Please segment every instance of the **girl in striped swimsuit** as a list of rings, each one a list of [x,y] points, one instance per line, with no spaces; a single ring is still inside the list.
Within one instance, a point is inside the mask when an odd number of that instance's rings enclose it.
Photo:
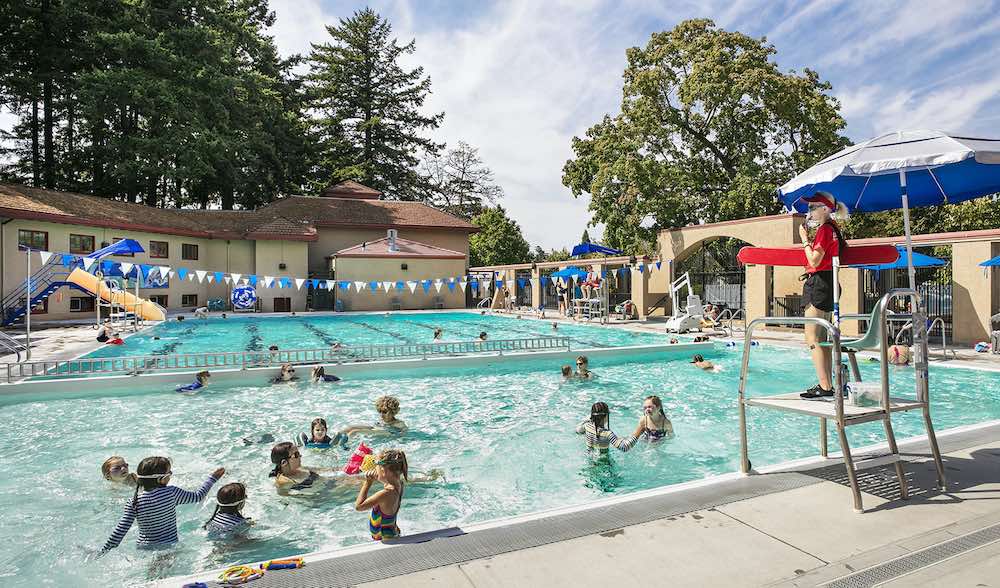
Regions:
[[[369,530],[373,540],[378,541],[392,540],[399,537],[400,531],[396,522],[404,490],[404,480],[408,480],[408,466],[405,454],[402,450],[390,449],[381,452],[378,457],[375,469],[366,477],[355,502],[355,509],[360,512],[371,508]],[[384,488],[371,496],[368,495],[373,480],[378,480]]]
[[[137,483],[134,497],[127,503],[123,514],[110,537],[102,549],[102,554],[118,546],[134,522],[138,522],[138,533],[137,544],[140,549],[145,549],[171,545],[178,542],[176,516],[176,505],[181,504],[190,504],[199,502],[204,499],[212,487],[225,473],[224,467],[216,469],[196,492],[189,491],[173,486],[168,486],[172,474],[170,459],[163,457],[148,457],[139,462],[136,473]]]
[[[217,504],[212,516],[202,527],[208,530],[209,538],[230,537],[242,533],[255,523],[249,518],[243,516],[242,512],[246,499],[246,486],[242,483],[236,482],[224,485],[217,493]]]
[[[585,434],[588,450],[597,450],[605,454],[612,446],[623,452],[629,451],[637,442],[637,433],[621,439],[609,428],[609,408],[605,402],[596,402],[592,406],[590,419],[582,422],[576,429],[577,434]]]

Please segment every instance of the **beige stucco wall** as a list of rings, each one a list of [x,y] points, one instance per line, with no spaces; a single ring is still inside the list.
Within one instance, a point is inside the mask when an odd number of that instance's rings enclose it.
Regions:
[[[463,259],[375,258],[356,258],[347,257],[335,259],[336,281],[387,281],[391,282],[421,280],[464,275],[467,263]],[[343,302],[345,311],[391,310],[394,299],[398,299],[402,309],[434,309],[434,299],[440,297],[444,308],[464,308],[466,295],[458,285],[452,293],[445,284],[438,293],[433,285],[426,295],[419,284],[412,295],[407,287],[400,291],[393,287],[388,293],[381,289],[373,293],[366,289],[358,293],[353,286],[349,290],[336,290],[337,300]],[[407,270],[400,269],[403,263],[407,264]]]
[[[305,278],[307,274],[308,256],[308,246],[306,242],[283,241],[254,241],[255,264],[253,273],[258,276],[258,280],[262,280],[265,275],[277,278],[286,277],[294,279],[291,288],[276,288],[277,280],[273,283],[271,288],[265,288],[263,281],[258,281],[257,292],[262,312],[274,312],[274,298],[291,298],[291,311],[305,311],[308,289],[304,286],[300,289],[295,287],[294,278]],[[285,264],[285,269],[281,269],[280,264]]]
[[[317,228],[318,240],[308,244],[309,272],[317,277],[328,277],[329,262],[328,257],[343,249],[368,241],[374,241],[387,236],[387,229],[367,229],[343,227],[326,228]],[[398,237],[452,250],[464,254],[468,257],[468,234],[462,231],[451,231],[427,229],[398,228]]]
[[[952,249],[953,309],[953,338],[956,343],[970,345],[980,341],[989,341],[990,326],[989,318],[1000,310],[1000,272],[996,267],[986,271],[979,263],[1000,254],[1000,243],[986,241],[954,244]]]

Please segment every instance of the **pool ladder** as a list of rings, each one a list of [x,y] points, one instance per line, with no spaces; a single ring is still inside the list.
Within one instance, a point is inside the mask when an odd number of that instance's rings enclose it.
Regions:
[[[946,482],[943,465],[930,414],[927,361],[928,351],[926,334],[917,338],[914,366],[916,370],[916,394],[914,399],[890,397],[889,389],[888,341],[884,335],[887,331],[886,309],[890,300],[900,297],[911,298],[915,309],[920,307],[920,295],[913,289],[893,289],[883,296],[877,306],[881,378],[880,403],[875,407],[844,405],[844,396],[846,373],[842,367],[842,356],[845,352],[849,354],[855,379],[861,381],[854,354],[859,350],[841,347],[840,329],[825,319],[806,317],[761,317],[747,323],[739,385],[740,471],[747,476],[751,473],[748,446],[746,408],[752,406],[818,417],[820,426],[820,455],[828,457],[827,420],[833,420],[836,426],[848,479],[853,495],[853,508],[856,513],[863,513],[863,504],[854,461],[846,435],[846,427],[879,420],[883,421],[890,453],[887,460],[877,459],[865,464],[870,465],[894,464],[902,500],[908,499],[908,487],[892,425],[891,413],[915,410],[922,410],[929,444],[936,468],[939,488],[944,490]],[[833,401],[801,399],[798,392],[771,396],[748,397],[746,393],[750,356],[755,347],[751,344],[755,328],[766,323],[783,325],[814,324],[826,329],[831,343],[834,389],[841,392],[834,395]],[[843,319],[861,318],[853,315]]]

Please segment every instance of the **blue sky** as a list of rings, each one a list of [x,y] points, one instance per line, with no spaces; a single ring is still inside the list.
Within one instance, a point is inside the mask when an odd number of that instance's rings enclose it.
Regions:
[[[340,0],[270,0],[278,18],[271,32],[283,54],[308,53],[311,43],[328,39],[324,27],[368,4],[390,20],[400,41],[416,40],[417,51],[411,63],[422,65],[433,81],[428,109],[447,113],[436,139],[453,143],[462,139],[478,147],[505,191],[504,206],[521,225],[529,242],[549,248],[574,245],[590,219],[586,198],[574,199],[560,182],[562,164],[572,155],[569,142],[605,114],[618,112],[626,48],[645,44],[652,32],[669,29],[685,18],[708,17],[724,28],[767,39],[776,46],[778,63],[785,69],[810,67],[833,84],[833,92],[841,101],[849,138],[861,140],[881,132],[906,128],[932,128],[1000,138],[1000,0],[900,1],[791,1],[709,0],[683,1],[513,0],[506,2],[423,0],[378,0],[369,4]],[[8,126],[11,118],[0,116],[0,125]],[[589,229],[592,236],[600,235],[600,227]]]
[[[417,49],[413,62],[424,66],[434,85],[428,108],[447,113],[438,137],[451,143],[461,139],[478,147],[505,191],[504,206],[521,225],[529,242],[549,248],[575,244],[590,218],[586,198],[574,199],[560,182],[562,164],[571,156],[570,141],[605,114],[618,112],[625,49],[646,43],[651,33],[670,28],[685,18],[708,17],[724,28],[767,39],[776,46],[778,63],[785,69],[811,67],[832,84],[848,124],[846,134],[859,141],[878,133],[905,128],[929,128],[996,137],[1000,132],[1000,2],[968,0],[891,2],[818,0],[813,2],[717,0],[679,1],[523,1],[497,2],[399,0],[371,2],[371,6],[391,21],[400,40],[416,39]],[[323,26],[365,5],[337,0],[272,0],[279,19],[273,32],[282,52],[308,52],[310,42],[324,39]]]

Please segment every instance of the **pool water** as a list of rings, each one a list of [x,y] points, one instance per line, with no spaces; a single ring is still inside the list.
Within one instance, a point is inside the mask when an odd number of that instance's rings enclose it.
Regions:
[[[227,351],[264,351],[274,344],[283,350],[300,349],[325,349],[337,342],[347,345],[388,345],[432,342],[434,328],[443,328],[442,341],[472,341],[485,331],[490,339],[515,339],[555,336],[568,337],[573,348],[594,348],[667,343],[665,334],[634,332],[592,325],[561,323],[556,331],[549,321],[467,312],[442,312],[438,313],[407,313],[336,315],[310,315],[267,317],[238,315],[227,318],[193,319],[168,321],[127,338],[124,345],[102,347],[86,357],[109,357]]]
[[[388,393],[398,396],[410,432],[396,439],[367,441],[376,449],[394,446],[404,449],[414,470],[441,468],[447,481],[407,488],[398,520],[404,534],[463,525],[736,471],[739,443],[737,396],[740,350],[720,348],[707,356],[721,368],[718,372],[701,372],[682,358],[667,360],[651,355],[591,361],[595,380],[563,382],[556,363],[538,358],[420,372],[387,371],[330,384],[295,383],[269,386],[213,386],[194,396],[161,389],[94,394],[86,398],[16,403],[0,400],[7,422],[0,440],[0,479],[2,579],[4,585],[125,585],[237,563],[368,542],[367,515],[353,510],[354,488],[321,490],[318,495],[278,497],[268,476],[270,443],[245,446],[241,438],[271,432],[280,442],[307,428],[312,418],[323,415],[334,430],[350,423],[373,423],[375,397]],[[228,468],[223,481],[244,481],[249,495],[244,513],[258,522],[246,539],[233,542],[210,542],[201,528],[212,512],[216,487],[203,504],[178,507],[180,544],[166,553],[136,550],[135,529],[131,530],[120,547],[93,564],[87,560],[108,538],[132,490],[110,486],[100,477],[100,463],[111,454],[124,455],[133,467],[145,456],[164,455],[173,459],[173,484],[193,490],[218,465]],[[931,367],[933,414],[937,430],[1000,418],[1000,373]],[[611,428],[626,435],[635,428],[645,395],[660,394],[678,437],[656,445],[641,442],[631,451],[594,459],[573,429],[601,399],[611,406]],[[750,408],[750,455],[756,467],[817,454],[817,419]],[[812,384],[812,367],[805,352],[765,347],[755,350],[749,382],[754,395],[785,392]],[[345,450],[303,450],[304,466],[340,466],[348,458]],[[851,442],[857,447],[883,439],[880,422],[850,427]],[[899,439],[924,433],[919,414],[899,414],[893,419]],[[893,369],[891,378],[898,393],[912,390],[913,370]],[[878,364],[862,363],[864,378],[876,379]]]

